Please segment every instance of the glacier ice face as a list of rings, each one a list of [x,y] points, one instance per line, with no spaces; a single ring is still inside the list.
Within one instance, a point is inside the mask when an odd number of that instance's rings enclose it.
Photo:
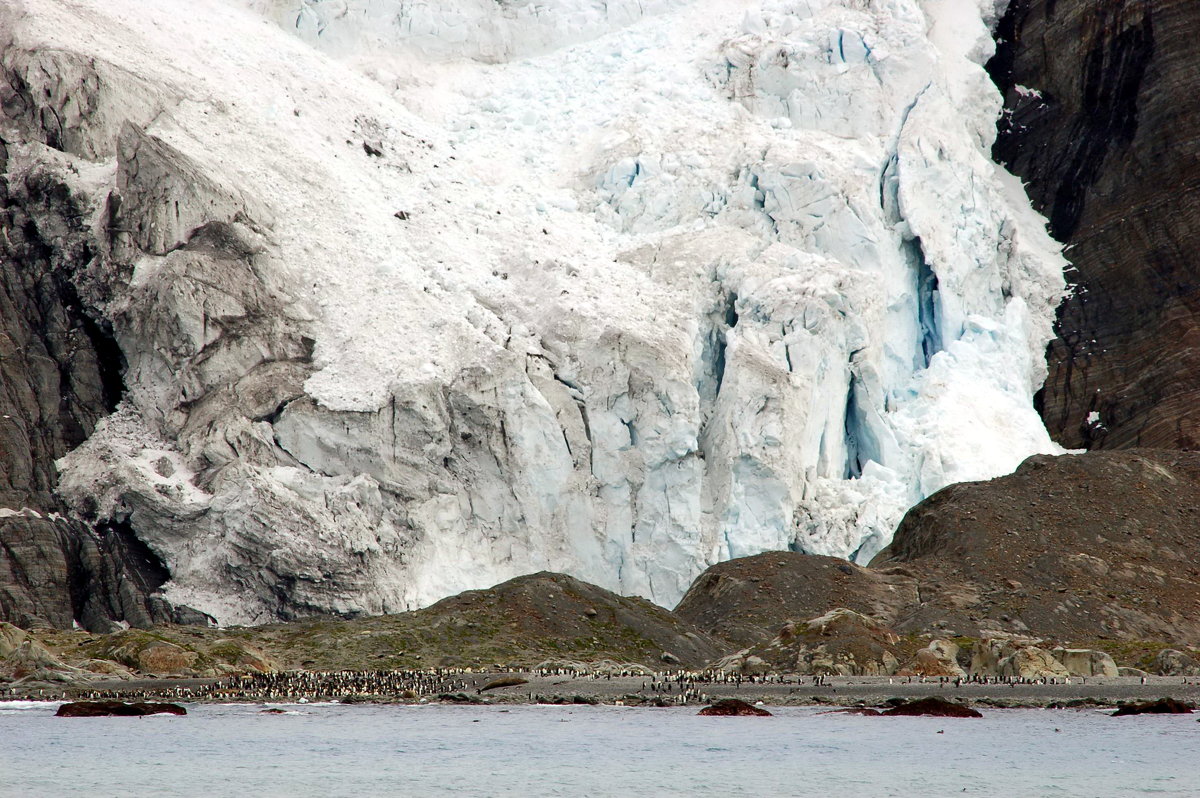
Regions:
[[[123,407],[62,463],[60,490],[83,515],[124,517],[172,569],[167,595],[231,623],[323,612],[392,612],[543,568],[671,605],[707,564],[782,547],[866,560],[883,546],[906,508],[949,482],[1005,474],[1031,453],[1056,451],[1032,408],[1064,264],[1018,184],[987,159],[999,98],[983,72],[993,0],[868,0],[453,2],[266,0],[172,2],[16,0],[0,62],[10,88],[11,176],[39,172],[92,199],[95,261],[73,277],[86,300],[112,323],[129,364]]]

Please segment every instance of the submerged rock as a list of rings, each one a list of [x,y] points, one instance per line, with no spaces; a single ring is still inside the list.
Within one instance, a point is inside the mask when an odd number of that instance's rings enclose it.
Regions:
[[[145,702],[127,702],[112,700],[90,701],[72,702],[61,705],[56,713],[56,717],[102,717],[123,716],[133,717],[160,714],[187,715],[186,709],[178,704]]]
[[[708,716],[772,716],[770,712],[738,699],[722,699],[700,710],[697,715]]]

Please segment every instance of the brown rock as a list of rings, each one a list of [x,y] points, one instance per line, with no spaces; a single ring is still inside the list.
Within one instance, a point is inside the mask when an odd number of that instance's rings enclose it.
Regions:
[[[884,716],[923,716],[946,717],[975,718],[982,717],[982,714],[966,705],[953,702],[937,697],[927,697],[905,703],[880,712]]]
[[[834,607],[842,607],[889,622],[896,617],[900,607],[917,601],[916,581],[904,574],[875,570],[869,570],[837,558],[790,552],[770,552],[713,565],[697,578],[675,610],[678,615],[708,632],[722,637],[742,647],[751,646],[770,639],[784,623],[796,618],[812,618]]]
[[[129,703],[121,701],[82,701],[62,704],[56,713],[56,717],[102,717],[123,716],[134,717],[159,714],[187,715],[186,709],[178,704],[166,703],[147,703],[141,702]]]
[[[703,708],[696,714],[706,716],[772,716],[769,711],[752,705],[738,699],[723,699]]]
[[[926,648],[918,650],[909,664],[899,672],[899,675],[911,675],[931,677],[962,678],[967,674],[958,663],[959,648],[953,641],[934,639]]]
[[[943,625],[967,636],[1017,634],[1077,642],[1099,637],[1186,642],[1200,639],[1200,583],[1190,554],[1200,546],[1200,454],[1157,450],[1132,450],[1029,458],[1013,474],[985,482],[955,484],[941,490],[911,509],[900,523],[891,544],[872,561],[872,567],[902,568],[921,579],[922,601],[902,610],[895,627],[900,632],[933,630]],[[1020,582],[1021,588],[1011,589],[1008,581]]]
[[[1122,705],[1111,715],[1115,717],[1144,714],[1190,714],[1196,709],[1193,705],[1178,701],[1168,697],[1155,701]]]

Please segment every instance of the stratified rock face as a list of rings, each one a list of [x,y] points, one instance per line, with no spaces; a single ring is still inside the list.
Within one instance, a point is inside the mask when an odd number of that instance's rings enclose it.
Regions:
[[[147,599],[168,577],[162,565],[123,525],[104,525],[96,530],[58,514],[64,509],[53,492],[57,483],[56,460],[84,441],[120,398],[122,360],[109,331],[85,312],[72,282],[93,256],[85,221],[90,208],[62,182],[44,169],[9,174],[8,146],[18,138],[11,124],[0,124],[0,619],[26,626],[46,625],[69,628],[75,621],[92,630],[109,631],[118,620],[139,626],[172,620],[166,603]],[[18,86],[9,86],[2,98],[6,114],[15,114],[25,101]]]
[[[988,67],[1005,93],[1007,115],[993,153],[1025,181],[1036,206],[1050,218],[1052,234],[1065,244],[1077,271],[1066,276],[1078,287],[1060,310],[1056,339],[1048,349],[1049,374],[1040,403],[1049,432],[1067,448],[1114,448],[1141,446],[1192,449],[1200,447],[1200,156],[1200,94],[1194,89],[1197,64],[1195,36],[1200,26],[1200,4],[1190,0],[1013,0],[998,29],[999,51]]]
[[[1030,457],[1014,474],[986,482],[955,485],[942,490],[909,511],[889,546],[871,564],[907,571],[919,580],[921,602],[909,608],[895,628],[912,631],[943,626],[961,634],[1022,633],[1078,642],[1099,637],[1191,641],[1200,636],[1200,576],[1193,555],[1200,546],[1200,454],[1147,450]]]

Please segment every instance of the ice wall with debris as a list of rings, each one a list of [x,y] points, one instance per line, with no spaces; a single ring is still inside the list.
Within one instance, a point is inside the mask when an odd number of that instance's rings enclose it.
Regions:
[[[50,180],[92,208],[91,261],[64,265],[93,311],[112,324],[127,362],[125,401],[86,444],[61,461],[61,491],[85,518],[123,517],[171,568],[167,596],[234,623],[321,612],[393,612],[543,568],[672,605],[703,567],[726,558],[785,548],[866,559],[883,546],[906,508],[947,483],[1005,474],[1031,453],[1055,451],[1033,408],[1064,264],[1018,184],[987,157],[1001,100],[980,65],[990,51],[994,0],[670,0],[650,1],[162,0],[16,1],[0,11],[0,95],[13,183]]]

